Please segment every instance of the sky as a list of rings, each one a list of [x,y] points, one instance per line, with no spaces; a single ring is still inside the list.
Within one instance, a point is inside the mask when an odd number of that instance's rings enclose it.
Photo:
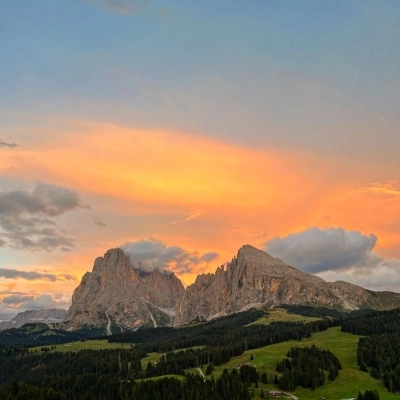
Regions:
[[[128,251],[133,262],[148,270],[156,268],[173,270],[186,286],[200,273],[214,272],[217,267],[232,259],[243,244],[251,244],[292,265],[330,281],[345,280],[373,290],[400,291],[400,52],[400,3],[396,0],[304,0],[68,0],[0,0],[0,297],[0,320],[9,319],[24,309],[67,308],[84,272],[91,271],[95,258],[103,255],[108,249],[121,246]]]

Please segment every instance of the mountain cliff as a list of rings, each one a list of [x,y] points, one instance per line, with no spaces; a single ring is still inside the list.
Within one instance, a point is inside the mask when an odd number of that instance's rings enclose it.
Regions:
[[[251,246],[245,245],[239,251],[237,256],[227,266],[226,270],[222,267],[218,268],[215,274],[205,274],[198,276],[194,284],[188,286],[177,310],[174,324],[179,325],[185,324],[195,319],[206,320],[252,308],[268,308],[284,304],[308,305],[346,310],[354,310],[364,308],[379,310],[400,307],[400,294],[388,292],[373,292],[346,282],[329,283],[318,277],[299,270],[286,264],[281,260]]]
[[[22,327],[25,323],[40,323],[51,324],[58,323],[63,321],[67,313],[67,311],[63,309],[46,309],[42,310],[29,310],[19,313],[13,318],[9,321],[4,321],[0,322],[0,330],[3,330],[13,328],[18,328]]]
[[[245,245],[239,250],[238,255],[225,267],[219,267],[214,274],[200,274],[194,283],[185,289],[179,279],[172,273],[156,269],[151,272],[144,272],[133,267],[129,259],[121,249],[112,249],[95,261],[93,271],[85,274],[79,286],[74,292],[71,307],[62,326],[69,330],[88,328],[101,328],[103,332],[108,334],[134,329],[141,326],[183,325],[195,320],[206,320],[246,310],[250,308],[267,308],[287,304],[318,306],[350,311],[364,308],[381,310],[400,307],[400,294],[389,292],[374,292],[346,282],[329,283],[320,278],[287,265],[283,261],[249,245]]]
[[[176,308],[185,290],[180,280],[172,273],[156,269],[151,272],[144,272],[132,267],[129,259],[120,248],[108,250],[104,257],[96,258],[92,273],[87,272],[83,277],[80,284],[73,293],[72,304],[65,319],[64,328],[69,330],[101,328],[108,334],[134,329],[140,326],[156,326],[170,325],[174,318]]]

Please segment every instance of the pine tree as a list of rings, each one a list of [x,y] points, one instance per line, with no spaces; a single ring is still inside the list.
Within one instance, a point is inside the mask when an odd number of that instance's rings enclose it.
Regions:
[[[263,372],[261,376],[261,382],[265,384],[268,384],[268,381],[267,376],[265,372]]]
[[[335,367],[333,363],[332,362],[329,369],[329,373],[328,377],[329,381],[333,381],[336,377],[337,376],[335,372]]]
[[[213,367],[213,363],[209,363],[206,370],[205,375],[211,375],[211,373],[212,373],[214,369]]]

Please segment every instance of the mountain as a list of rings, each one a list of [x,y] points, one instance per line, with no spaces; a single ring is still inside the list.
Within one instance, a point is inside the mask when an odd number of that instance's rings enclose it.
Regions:
[[[18,328],[11,328],[0,331],[0,343],[4,346],[45,346],[71,342],[84,339],[88,336],[83,332],[68,332],[63,330],[55,329],[44,323],[39,322],[37,323],[28,323]]]
[[[288,265],[281,260],[249,245],[245,245],[239,251],[236,257],[228,264],[226,269],[222,266],[217,269],[215,274],[200,274],[194,283],[185,289],[180,281],[173,273],[157,270],[146,272],[133,268],[129,259],[121,249],[112,249],[96,260],[92,272],[85,274],[79,286],[73,294],[72,304],[62,328],[70,330],[101,328],[107,334],[136,329],[141,326],[183,325],[195,320],[208,320],[221,316],[228,315],[252,308],[269,308],[285,304],[304,305],[330,308],[345,311],[361,309],[373,309],[380,310],[400,307],[400,294],[389,292],[374,292],[346,282],[329,283],[318,277],[299,270]]]
[[[389,292],[375,292],[364,289],[356,285],[341,281],[329,283],[318,277],[299,270],[288,265],[281,260],[249,245],[245,245],[239,251],[237,256],[227,266],[226,270],[222,267],[218,268],[215,274],[205,274],[198,276],[194,284],[188,286],[178,308],[175,320],[176,325],[185,324],[196,319],[207,320],[220,316],[226,315],[252,308],[268,308],[284,304],[308,305],[348,311],[367,308],[380,310],[400,307],[400,294]]]
[[[94,264],[93,271],[84,275],[80,284],[73,293],[72,304],[67,314],[63,328],[68,330],[102,328],[108,334],[129,330],[133,330],[141,326],[149,326],[153,327],[169,325],[173,322],[175,311],[185,291],[181,282],[173,273],[156,269],[151,272],[146,272],[133,268],[128,258],[120,248],[108,250],[105,255],[96,259]]]
[[[44,309],[42,310],[29,310],[19,313],[13,318],[9,321],[4,321],[0,322],[0,330],[3,330],[13,328],[19,328],[28,323],[40,323],[51,324],[58,323],[63,321],[67,313],[67,311],[63,309]]]

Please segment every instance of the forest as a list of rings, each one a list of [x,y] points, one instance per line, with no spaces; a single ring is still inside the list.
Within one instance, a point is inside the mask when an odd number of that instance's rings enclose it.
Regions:
[[[317,348],[316,346],[309,347],[291,347],[287,354],[287,358],[277,363],[276,371],[282,374],[278,380],[278,387],[283,390],[295,390],[297,385],[306,388],[316,389],[325,383],[325,375],[324,371],[329,371],[328,380],[333,381],[338,375],[338,371],[342,368],[339,359],[331,352],[327,350]]]
[[[134,343],[149,352],[164,352],[196,346],[223,347],[236,347],[238,343],[242,344],[243,350],[249,350],[289,340],[302,340],[302,338],[310,337],[312,333],[319,332],[338,325],[339,321],[323,320],[305,323],[301,322],[273,322],[268,325],[246,325],[262,316],[263,312],[259,310],[252,310],[193,326],[178,329],[174,328],[141,328],[134,332],[126,332],[108,337],[109,342]]]
[[[370,373],[375,379],[382,379],[389,392],[400,391],[400,335],[394,331],[400,327],[399,310],[360,314],[339,319],[327,318],[311,322],[273,322],[268,325],[247,325],[265,314],[259,310],[252,310],[208,322],[202,322],[181,328],[166,328],[140,329],[134,332],[110,336],[109,342],[131,343],[120,349],[68,351],[64,352],[52,351],[47,347],[33,353],[29,348],[34,340],[29,336],[43,328],[31,326],[21,328],[29,338],[23,347],[18,336],[17,345],[0,342],[0,399],[32,399],[51,400],[94,399],[98,400],[153,399],[249,399],[260,382],[265,384],[269,381],[267,375],[250,362],[213,377],[213,367],[223,365],[246,351],[290,340],[300,341],[334,326],[341,326],[342,330],[366,335],[359,340],[357,356],[360,369]],[[291,391],[298,386],[314,389],[336,379],[341,368],[341,361],[330,351],[312,346],[308,347],[292,346],[282,360],[277,362],[275,379],[270,376],[270,383],[280,390]],[[186,372],[194,368],[206,368],[206,380],[200,375]],[[359,393],[360,400],[374,400],[375,392]],[[162,353],[157,360],[143,361],[150,352]]]

